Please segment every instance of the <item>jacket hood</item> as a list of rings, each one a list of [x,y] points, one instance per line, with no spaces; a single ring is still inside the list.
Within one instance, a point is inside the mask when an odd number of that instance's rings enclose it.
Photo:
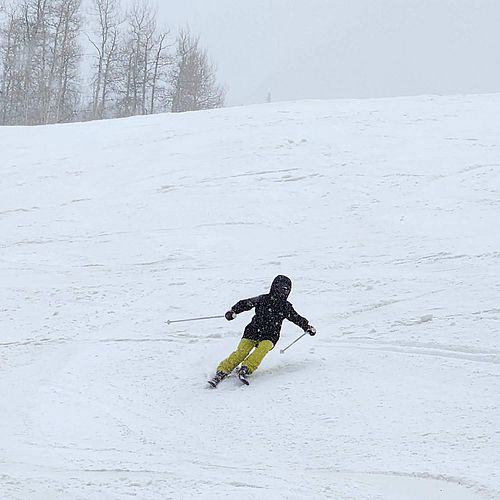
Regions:
[[[270,295],[283,300],[287,299],[291,291],[292,285],[292,281],[287,276],[281,275],[277,275],[274,279],[271,285],[270,291]]]

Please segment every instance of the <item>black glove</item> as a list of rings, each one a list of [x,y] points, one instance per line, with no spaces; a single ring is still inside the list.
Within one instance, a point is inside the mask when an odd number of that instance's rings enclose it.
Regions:
[[[225,313],[225,318],[229,321],[233,320],[235,319],[237,315],[236,314],[233,310],[230,310]]]
[[[316,330],[312,325],[308,325],[305,330],[305,332],[312,336],[314,336],[316,334]]]

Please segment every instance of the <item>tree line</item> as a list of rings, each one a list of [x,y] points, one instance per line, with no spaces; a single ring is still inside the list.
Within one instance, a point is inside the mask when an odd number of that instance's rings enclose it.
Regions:
[[[225,88],[217,82],[216,68],[198,39],[187,26],[174,34],[158,25],[156,8],[147,0],[135,0],[131,7],[124,9],[119,0],[92,0],[84,14],[81,0],[14,0],[4,2],[0,1],[0,125],[31,125],[123,117],[164,112],[178,112],[222,107],[224,103]],[[84,53],[84,46],[90,47],[91,63]]]

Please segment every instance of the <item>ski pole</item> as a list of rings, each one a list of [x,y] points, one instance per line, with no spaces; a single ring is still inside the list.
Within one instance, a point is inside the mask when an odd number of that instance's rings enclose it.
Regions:
[[[281,355],[282,354],[289,348],[303,337],[309,333],[305,332],[290,344],[286,347],[285,348],[280,350]]]
[[[217,315],[215,316],[210,316],[202,317],[190,318],[174,320],[167,320],[167,324],[177,323],[180,322],[186,322],[203,320],[212,319],[216,319],[226,317],[223,315]]]

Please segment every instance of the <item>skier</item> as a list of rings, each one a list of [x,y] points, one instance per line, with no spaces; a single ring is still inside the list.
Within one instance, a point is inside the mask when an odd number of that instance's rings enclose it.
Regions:
[[[297,313],[287,299],[291,291],[292,283],[288,277],[279,274],[273,281],[269,293],[237,302],[225,315],[228,321],[235,319],[237,314],[255,308],[255,314],[250,322],[246,327],[242,338],[236,350],[218,365],[215,376],[208,383],[215,388],[219,382],[225,378],[241,363],[237,373],[240,380],[248,386],[247,376],[256,370],[265,356],[275,345],[279,339],[283,320],[286,319],[296,324],[312,336],[316,334],[315,328],[309,324],[308,320]]]

